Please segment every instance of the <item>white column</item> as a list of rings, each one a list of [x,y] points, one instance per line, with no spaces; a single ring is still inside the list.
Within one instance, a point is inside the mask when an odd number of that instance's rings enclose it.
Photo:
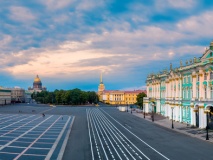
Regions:
[[[169,119],[172,119],[172,114],[171,113],[172,109],[171,111],[171,105],[169,103],[168,112]]]
[[[203,85],[204,77],[203,72],[201,69],[199,72],[200,83],[199,86],[200,95],[199,93],[200,97],[201,98],[203,99],[204,97],[204,90]]]
[[[193,111],[193,118],[194,116],[193,121],[194,119],[193,124],[195,127],[196,125],[196,112],[199,112],[197,111]]]
[[[179,115],[180,113],[180,120],[178,121],[182,122],[182,106],[180,106]]]
[[[176,92],[175,95],[175,100],[177,96],[178,97],[179,97],[178,92],[178,79],[175,80],[176,91],[174,92]]]
[[[196,98],[196,74],[195,74],[193,75],[192,76],[192,87],[193,93],[192,98]]]
[[[176,106],[176,117],[175,121],[179,121],[179,106]]]
[[[193,110],[193,105],[192,107],[191,105],[190,110],[191,116],[190,114],[191,118],[191,125],[194,125],[194,119],[195,117],[194,116],[195,114]]]
[[[210,92],[210,88],[208,82],[206,88],[207,86],[207,99],[210,99],[211,97]],[[208,71],[207,74],[207,83],[210,79],[210,71]]]
[[[168,109],[168,104],[165,104],[165,117],[169,116],[166,114],[168,114],[167,107]]]
[[[204,116],[204,108],[200,107],[199,110],[199,128],[204,128],[205,127],[204,124],[205,117]]]
[[[147,97],[151,96],[149,94],[149,87],[148,83],[146,89],[147,93]]]
[[[203,127],[201,128],[205,128],[207,124],[207,113],[205,112],[203,112]]]
[[[180,89],[179,98],[182,98],[182,76],[179,80],[180,85]]]

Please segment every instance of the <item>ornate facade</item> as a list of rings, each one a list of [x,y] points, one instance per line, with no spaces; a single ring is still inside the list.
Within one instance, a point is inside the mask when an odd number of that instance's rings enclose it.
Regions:
[[[186,123],[200,128],[204,128],[209,124],[213,124],[213,78],[213,42],[211,42],[209,48],[205,50],[204,54],[199,58],[194,58],[187,61],[184,66],[181,60],[180,67],[176,68],[172,68],[172,64],[170,64],[170,70],[164,70],[156,74],[150,74],[147,78],[146,82],[147,86],[147,97],[144,98],[144,105],[146,113],[154,111],[157,113],[174,120],[180,122]]]

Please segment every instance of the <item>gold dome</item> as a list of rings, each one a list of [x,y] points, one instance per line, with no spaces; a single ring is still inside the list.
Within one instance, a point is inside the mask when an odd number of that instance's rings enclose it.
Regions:
[[[34,80],[34,82],[41,82],[40,77],[39,79],[38,74]]]

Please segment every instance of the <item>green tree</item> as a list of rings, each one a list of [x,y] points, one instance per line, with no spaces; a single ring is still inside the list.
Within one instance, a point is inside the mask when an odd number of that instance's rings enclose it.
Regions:
[[[147,96],[143,91],[141,94],[140,92],[137,96],[136,100],[137,100],[136,104],[140,106],[141,109],[143,109],[143,97],[147,97]]]
[[[80,89],[76,88],[76,89],[71,90],[71,100],[72,104],[76,105],[80,104],[80,96],[82,91]]]
[[[88,100],[88,93],[84,91],[82,91],[80,95],[80,98],[81,104],[85,104]]]
[[[92,91],[90,92],[89,90],[88,95],[88,99],[89,103],[93,103],[97,104],[98,102],[98,94],[97,96],[96,92]]]

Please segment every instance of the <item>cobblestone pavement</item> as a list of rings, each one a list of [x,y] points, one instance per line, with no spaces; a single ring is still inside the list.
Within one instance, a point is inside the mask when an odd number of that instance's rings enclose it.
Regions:
[[[177,122],[173,121],[173,123],[174,129],[172,129],[172,120],[168,120],[170,119],[158,114],[154,114],[154,121],[153,123],[157,124],[166,128],[171,129],[175,131],[188,135],[192,137],[199,138],[199,139],[213,143],[213,130],[209,130],[208,136],[209,134],[209,140],[206,140],[206,131],[205,129],[201,129],[196,127],[191,127],[191,126],[184,123]],[[144,119],[144,115],[142,111],[142,110],[137,109],[132,111],[132,114],[136,116]],[[145,116],[145,120],[152,122],[152,118],[150,114],[146,114]],[[131,114],[131,110],[129,107],[128,112],[129,113]]]

